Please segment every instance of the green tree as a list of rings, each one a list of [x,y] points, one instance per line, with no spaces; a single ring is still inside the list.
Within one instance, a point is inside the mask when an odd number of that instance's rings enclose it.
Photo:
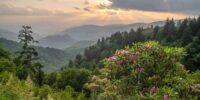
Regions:
[[[184,31],[184,32],[181,38],[182,44],[184,46],[191,42],[192,42],[192,31],[190,27],[187,27]]]
[[[32,35],[33,33],[30,26],[22,26],[22,30],[19,31],[18,39],[19,38],[21,44],[23,44],[22,49],[22,51],[18,52],[19,54],[20,55],[16,58],[19,59],[21,67],[19,68],[18,69],[17,75],[18,75],[20,79],[26,79],[29,74],[35,82],[36,82],[40,85],[42,84],[41,80],[43,76],[43,74],[42,70],[41,70],[43,66],[39,63],[34,62],[38,59],[38,54],[36,50],[33,45],[36,43],[38,43],[39,42],[35,40]]]
[[[76,90],[77,91],[81,91],[81,88],[82,90],[84,84],[89,80],[90,71],[83,69],[71,68],[67,68],[65,69],[60,72],[60,76],[57,82],[57,85],[59,89],[65,89],[66,86],[70,86]]]
[[[181,38],[185,29],[187,28],[188,24],[188,19],[184,19],[182,22],[181,21],[178,29],[178,32],[177,39]]]
[[[14,72],[15,72],[15,67],[10,57],[10,53],[7,51],[1,48],[0,49],[0,73],[5,71]]]
[[[159,26],[156,26],[153,31],[152,38],[155,39],[156,39],[158,33],[160,28]]]

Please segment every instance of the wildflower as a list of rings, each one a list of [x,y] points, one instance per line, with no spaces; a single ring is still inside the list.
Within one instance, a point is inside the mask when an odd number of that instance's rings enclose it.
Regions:
[[[135,60],[135,56],[134,55],[130,55],[130,59],[133,60]]]
[[[164,100],[169,100],[169,96],[168,95],[164,95]]]
[[[123,62],[123,60],[120,60],[116,62],[119,64],[120,66]]]
[[[115,56],[113,56],[109,58],[108,57],[108,61],[112,61],[116,60],[117,57]]]
[[[115,53],[115,55],[119,55],[120,53],[121,52],[117,50]]]
[[[122,50],[121,53],[122,54],[126,55],[131,53],[129,52],[131,51],[123,50]]]

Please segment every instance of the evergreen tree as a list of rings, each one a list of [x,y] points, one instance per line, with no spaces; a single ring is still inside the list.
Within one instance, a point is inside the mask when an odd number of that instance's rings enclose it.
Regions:
[[[180,23],[177,36],[177,39],[180,39],[182,36],[185,29],[187,28],[188,24],[188,19],[185,19]]]
[[[188,43],[192,42],[192,31],[190,27],[187,27],[184,31],[184,32],[181,39],[183,47],[184,46],[188,44]]]
[[[73,62],[74,61],[70,60],[69,61],[68,67],[73,67],[74,65],[73,66]]]
[[[199,69],[200,64],[199,60],[200,62],[200,51],[199,53],[200,49],[200,45],[199,47],[200,41],[200,39],[198,37],[194,37],[192,40],[192,42],[187,45],[186,48],[188,54],[185,58],[184,60],[184,64],[186,68],[187,69],[191,71],[195,71],[195,70]]]
[[[155,39],[156,39],[158,33],[160,28],[159,26],[156,26],[153,31],[152,38]]]
[[[22,26],[23,29],[19,31],[19,33],[18,38],[20,39],[20,43],[23,44],[22,51],[18,52],[19,54],[18,58],[20,61],[21,66],[22,67],[18,68],[18,72],[17,73],[20,79],[26,79],[29,74],[33,79],[34,80],[36,81],[34,82],[39,82],[39,86],[41,83],[41,77],[43,76],[42,73],[43,73],[41,69],[42,69],[43,66],[39,63],[35,63],[35,60],[39,59],[38,58],[38,54],[33,45],[34,43],[38,43],[39,42],[35,40],[32,36],[33,32],[31,31],[31,27],[29,26]]]

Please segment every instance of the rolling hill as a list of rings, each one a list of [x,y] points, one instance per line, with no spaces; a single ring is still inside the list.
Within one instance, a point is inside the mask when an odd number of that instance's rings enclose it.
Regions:
[[[53,36],[48,36],[39,40],[40,41],[39,45],[45,47],[50,47],[62,49],[70,46],[74,43],[75,43],[75,39],[74,41],[69,35],[61,36],[63,35],[51,35]]]
[[[73,58],[75,58],[72,56],[77,54],[73,54],[73,52],[68,53],[64,51],[59,49],[52,48],[46,47],[48,48],[40,47],[37,46],[35,47],[39,54],[39,59],[40,57],[39,61],[44,65],[44,71],[49,72],[47,71],[52,71],[57,70],[66,65],[67,65],[68,61]],[[4,48],[11,52],[14,56],[16,56],[16,52],[20,50],[21,50],[21,46],[22,46],[21,44],[14,41],[9,40],[2,38],[0,38],[0,47]]]
[[[161,26],[164,25],[165,21],[158,21],[160,22],[146,23],[142,23],[126,24],[128,25],[123,24],[105,25],[106,26],[90,25],[86,25],[70,28],[67,29],[63,31],[56,35],[48,36],[38,41],[41,41],[41,45],[47,47],[51,47],[63,49],[71,46],[77,43],[77,42],[84,41],[96,41],[100,38],[104,37],[108,37],[112,35],[114,33],[118,31],[129,31],[131,28],[136,29],[140,27],[151,27],[151,25],[155,26],[157,25]]]

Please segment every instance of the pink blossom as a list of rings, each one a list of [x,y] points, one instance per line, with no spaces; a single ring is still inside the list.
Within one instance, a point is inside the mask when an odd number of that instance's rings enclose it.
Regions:
[[[116,51],[115,54],[115,55],[119,55],[120,53],[120,51]]]
[[[151,94],[156,93],[157,89],[154,85],[150,90],[150,92]]]
[[[169,100],[169,96],[168,95],[164,95],[164,100]]]
[[[123,62],[123,60],[120,60],[116,62],[119,64],[120,66]]]
[[[136,69],[138,71],[136,72],[143,73],[144,72],[144,68],[141,67]]]
[[[135,56],[134,55],[130,55],[130,59],[133,60],[135,60]]]
[[[113,56],[109,58],[108,57],[108,61],[112,61],[116,60],[117,57],[115,56]]]
[[[112,61],[116,59],[117,57],[116,56],[112,56],[111,59]]]
[[[116,50],[115,55],[121,55],[119,54],[126,55],[127,55],[131,53],[130,51],[124,50],[120,50],[122,51],[117,51]]]
[[[131,51],[123,50],[122,50],[121,53],[122,54],[126,55],[131,53],[129,52]]]

